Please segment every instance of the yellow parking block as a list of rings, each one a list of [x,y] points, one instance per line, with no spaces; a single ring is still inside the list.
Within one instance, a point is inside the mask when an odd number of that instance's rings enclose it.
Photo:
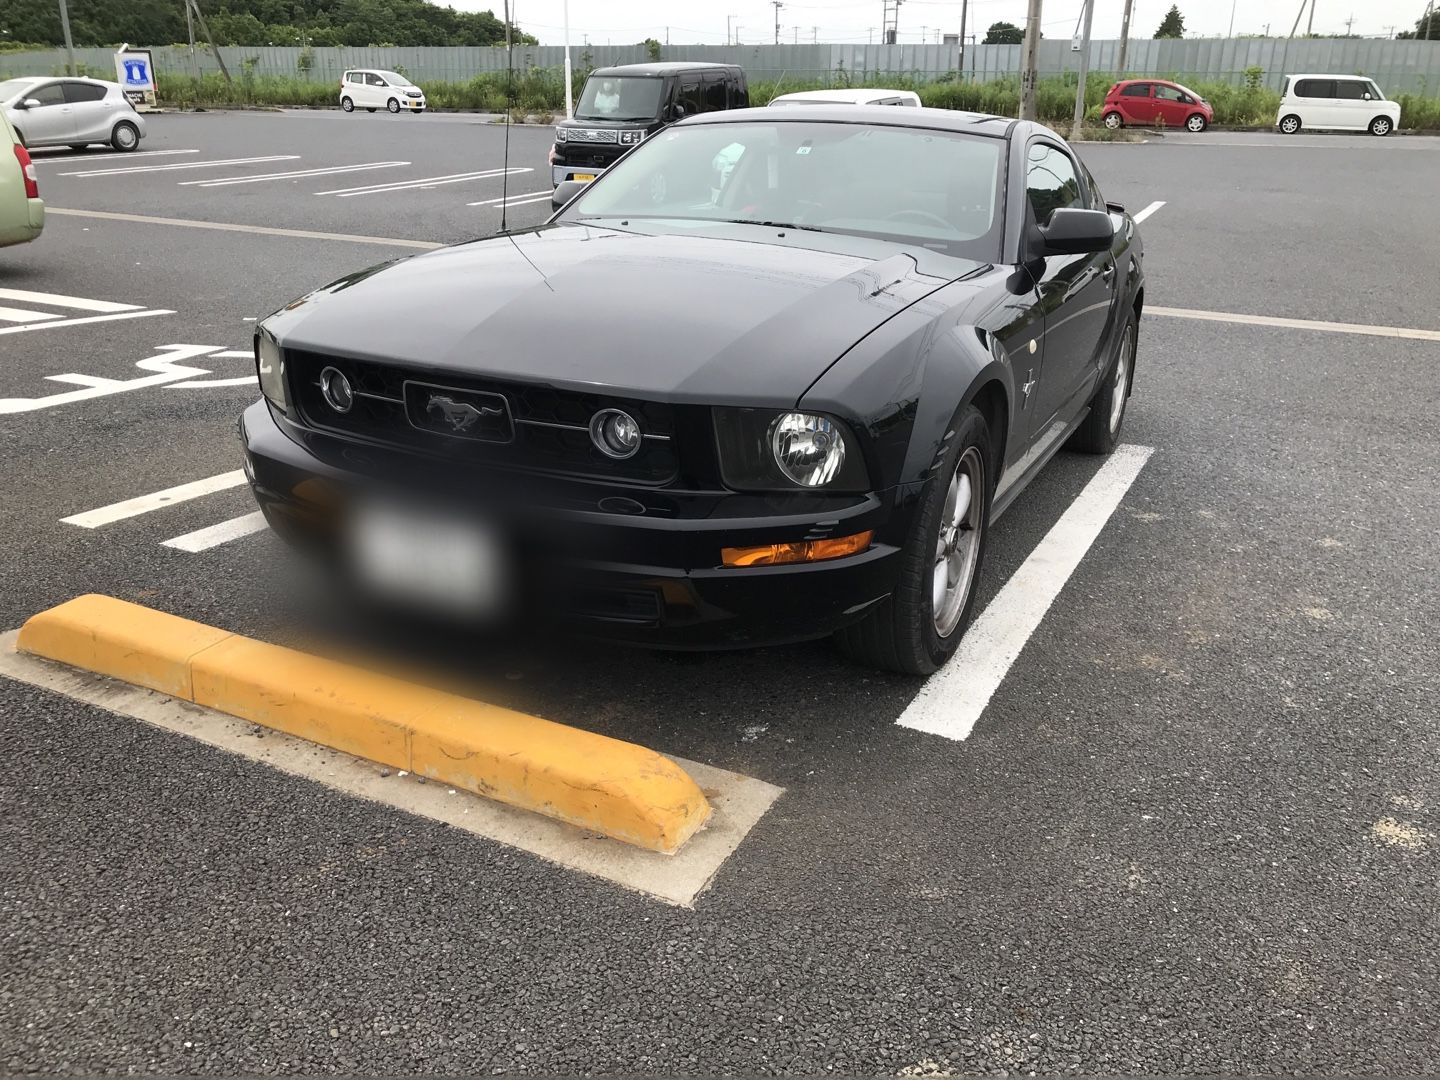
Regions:
[[[121,679],[363,758],[410,771],[652,851],[674,853],[707,821],[711,807],[690,775],[664,756],[636,745],[247,638],[109,597],[89,594],[30,618],[17,636],[18,650]]]
[[[177,697],[192,699],[190,660],[198,653],[234,636],[225,631],[103,595],[86,594],[30,618],[21,629],[17,644],[19,650],[117,678]]]

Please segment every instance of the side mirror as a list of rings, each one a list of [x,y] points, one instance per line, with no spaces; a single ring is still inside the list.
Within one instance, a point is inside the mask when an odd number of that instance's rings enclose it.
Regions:
[[[1069,208],[1061,208],[1053,211],[1048,224],[1039,228],[1042,244],[1041,256],[1093,253],[1110,249],[1114,236],[1114,224],[1108,212],[1096,210]]]
[[[686,114],[686,110],[683,105],[678,103],[671,106],[669,110],[669,118],[672,122],[682,119]]]
[[[27,98],[22,101],[17,103],[20,108],[25,109],[29,109],[42,107],[42,101],[32,98]]]
[[[1366,91],[1363,95],[1363,100],[1371,100],[1371,94]]]
[[[588,181],[566,180],[558,184],[552,193],[552,210],[559,211],[588,186]]]

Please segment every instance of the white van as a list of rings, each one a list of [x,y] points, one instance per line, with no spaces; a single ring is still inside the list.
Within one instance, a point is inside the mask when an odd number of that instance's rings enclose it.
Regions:
[[[425,110],[425,98],[422,90],[404,76],[394,72],[380,69],[357,69],[344,71],[340,87],[340,106],[347,114],[361,107],[372,113],[383,107],[391,113],[410,112],[419,113]]]
[[[1276,125],[1282,133],[1294,134],[1303,129],[1368,131],[1377,136],[1389,135],[1398,125],[1401,109],[1399,103],[1387,100],[1372,80],[1364,76],[1319,74],[1301,74],[1286,77],[1282,89],[1282,101],[1277,114]]]
[[[920,107],[921,103],[918,95],[912,91],[881,89],[835,89],[798,92],[778,96],[768,103],[773,106],[781,105],[862,104],[911,107]]]

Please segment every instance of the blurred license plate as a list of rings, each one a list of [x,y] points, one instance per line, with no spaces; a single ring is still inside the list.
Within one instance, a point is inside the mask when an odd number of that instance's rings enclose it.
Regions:
[[[360,507],[353,520],[349,546],[353,565],[363,584],[380,594],[409,603],[460,615],[493,615],[501,609],[506,594],[501,544],[493,528],[472,519],[417,511],[410,508],[376,504]]]
[[[576,181],[589,182],[594,180],[596,174],[588,174],[577,173],[572,177]]]

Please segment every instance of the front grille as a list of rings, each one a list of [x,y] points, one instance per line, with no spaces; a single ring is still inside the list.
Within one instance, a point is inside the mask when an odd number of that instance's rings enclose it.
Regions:
[[[567,129],[567,140],[575,143],[614,144],[619,141],[619,132],[615,129]]]
[[[419,98],[423,96],[423,92],[418,90],[406,91],[406,95],[411,98]]]
[[[441,371],[419,370],[287,349],[285,361],[289,389],[306,424],[317,429],[470,462],[568,475],[662,484],[677,474],[674,409],[669,405]],[[617,461],[604,455],[592,444],[588,424],[595,413],[605,408],[621,408],[636,418],[647,437],[634,457]],[[344,373],[354,392],[354,406],[343,414],[330,407],[321,391],[320,374],[328,366]],[[436,394],[446,399],[429,408],[430,398]],[[502,405],[509,413],[503,417],[490,409]]]

